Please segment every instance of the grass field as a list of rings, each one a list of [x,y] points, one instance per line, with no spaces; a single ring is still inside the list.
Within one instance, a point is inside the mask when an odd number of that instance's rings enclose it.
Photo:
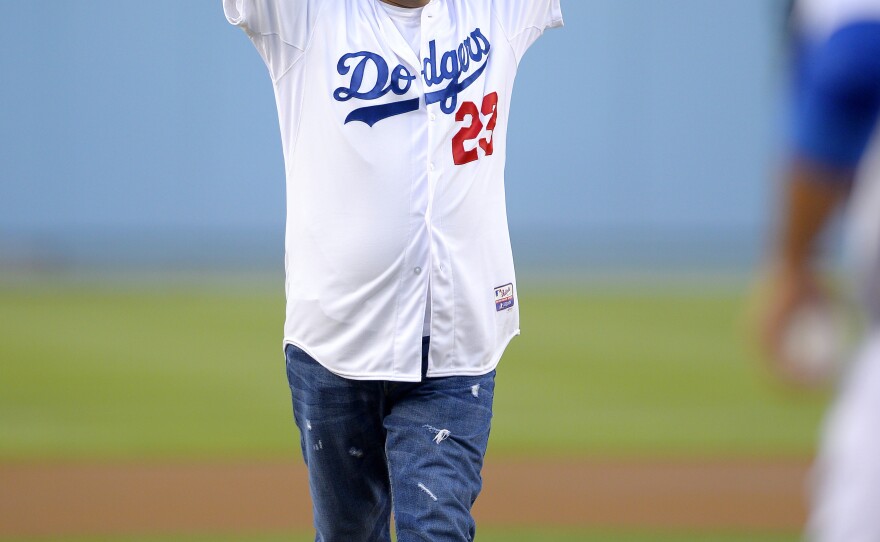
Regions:
[[[0,287],[0,357],[3,361],[0,382],[0,458],[280,457],[295,452],[297,439],[291,417],[281,349],[282,295],[273,288],[251,289],[236,285],[195,288],[184,285],[144,287],[65,286],[31,282]],[[705,287],[594,285],[564,288],[520,286],[523,336],[513,341],[500,367],[491,453],[498,455],[712,455],[803,456],[811,451],[825,398],[781,393],[765,376],[742,343],[742,292],[734,286]]]
[[[284,373],[281,340],[283,304],[281,288],[220,281],[196,288],[189,282],[144,284],[31,281],[0,284],[0,461],[255,458],[293,457],[299,452]],[[513,341],[499,370],[490,456],[546,457],[804,457],[811,453],[826,396],[785,393],[766,377],[743,343],[743,289],[733,284],[708,286],[663,283],[592,282],[573,286],[520,284],[523,336]],[[672,542],[795,541],[797,535],[670,535],[549,531],[483,531],[480,542]],[[216,537],[112,538],[134,542],[264,542],[310,540],[308,535],[280,537]],[[103,539],[64,539],[68,542],[96,542]]]

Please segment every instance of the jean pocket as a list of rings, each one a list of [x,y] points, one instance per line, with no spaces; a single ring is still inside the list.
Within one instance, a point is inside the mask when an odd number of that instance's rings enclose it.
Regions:
[[[286,344],[284,349],[285,359],[285,366],[287,378],[290,385],[293,385],[298,371],[296,370],[297,366],[301,364],[305,361],[312,359],[303,350],[296,346],[290,343]]]
[[[481,376],[476,379],[477,381],[472,385],[471,390],[474,395],[487,395],[491,398],[494,397],[495,383],[495,372],[494,370],[489,373]]]

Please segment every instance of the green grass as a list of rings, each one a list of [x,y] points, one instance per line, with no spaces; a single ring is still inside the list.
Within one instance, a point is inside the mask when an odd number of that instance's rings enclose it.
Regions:
[[[706,288],[658,285],[651,287],[595,287],[562,293],[552,290],[528,290],[522,301],[522,337],[513,343],[499,373],[498,415],[493,442],[497,449],[533,453],[562,450],[595,454],[676,455],[806,455],[812,450],[826,397],[785,393],[766,374],[746,343],[743,291],[731,286]]]
[[[265,290],[228,286],[107,287],[36,282],[0,285],[0,459],[68,458],[257,457],[289,456],[298,450],[280,349],[284,297],[280,287]],[[520,285],[523,336],[513,341],[499,370],[491,455],[760,455],[805,455],[811,451],[825,398],[784,395],[766,380],[741,343],[742,294],[736,287],[689,288],[669,285],[542,287]]]
[[[606,532],[592,532],[549,530],[511,531],[479,531],[476,540],[480,542],[796,542],[800,538],[795,535],[758,535],[754,534],[726,535],[660,534],[625,534]],[[65,538],[63,542],[310,542],[314,540],[311,534],[281,536],[259,537],[200,536],[196,537],[139,537]],[[46,539],[0,539],[0,542],[50,542]]]

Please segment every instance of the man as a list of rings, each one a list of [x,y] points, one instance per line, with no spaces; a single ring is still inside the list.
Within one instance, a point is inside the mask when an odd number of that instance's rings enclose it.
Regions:
[[[471,541],[476,531],[470,510],[481,488],[481,470],[489,433],[496,366],[508,342],[519,333],[517,289],[507,228],[503,177],[512,84],[522,55],[545,29],[563,25],[558,0],[223,0],[227,20],[245,30],[266,63],[274,85],[286,165],[287,188],[285,353],[296,422],[309,475],[317,540],[328,542],[388,541],[392,499],[399,541]]]
[[[869,327],[863,345],[828,419],[817,467],[816,494],[809,529],[812,539],[824,542],[880,541],[880,517],[877,513],[880,500],[880,175],[880,171],[867,155],[870,141],[876,134],[880,107],[880,0],[801,0],[795,10],[799,42],[794,96],[794,131],[778,245],[772,254],[774,263],[763,309],[762,330],[765,348],[783,373],[795,379],[804,379],[795,360],[788,359],[784,343],[785,330],[800,308],[828,297],[816,270],[817,241],[833,213],[851,198],[852,250],[856,259],[858,294],[868,313]]]

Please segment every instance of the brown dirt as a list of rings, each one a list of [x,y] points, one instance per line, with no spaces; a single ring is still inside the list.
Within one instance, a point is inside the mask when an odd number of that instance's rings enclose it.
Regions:
[[[550,525],[644,529],[796,531],[805,519],[805,483],[808,465],[807,461],[550,461],[493,461],[484,468],[485,488],[474,510],[481,526],[510,526]],[[89,465],[79,464],[24,464],[0,465],[0,536],[31,536],[218,533],[269,533],[308,529],[312,520],[304,467],[297,462],[284,463],[142,464]]]

